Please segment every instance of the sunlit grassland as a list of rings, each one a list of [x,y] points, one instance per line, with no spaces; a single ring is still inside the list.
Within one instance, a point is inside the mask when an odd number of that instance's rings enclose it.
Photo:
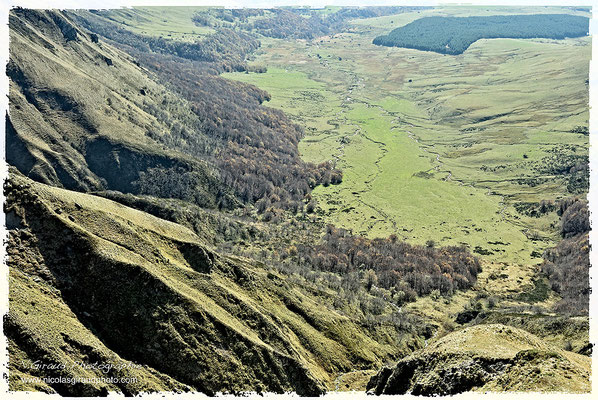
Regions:
[[[322,199],[321,204],[330,221],[352,229],[357,233],[375,237],[394,233],[406,240],[422,244],[431,239],[446,245],[466,244],[473,247],[489,248],[496,253],[490,259],[501,260],[505,259],[521,261],[527,259],[532,249],[523,233],[512,225],[505,222],[499,214],[501,205],[499,196],[487,196],[486,190],[459,185],[436,178],[436,174],[431,167],[434,158],[420,150],[416,143],[403,131],[391,129],[391,118],[379,109],[360,105],[351,108],[347,117],[361,126],[362,133],[346,145],[340,166],[346,175],[343,183],[337,186],[315,188],[314,195]],[[488,242],[500,242],[506,244],[489,246]]]
[[[407,73],[400,84],[408,95],[430,116],[426,119],[403,119],[404,126],[416,135],[423,144],[434,145],[435,152],[440,153],[444,169],[452,172],[454,178],[474,185],[492,181],[502,186],[510,186],[509,190],[501,189],[501,193],[518,197],[529,190],[513,183],[513,178],[539,175],[531,169],[532,164],[563,144],[576,147],[571,153],[582,154],[587,151],[587,136],[568,132],[577,125],[587,125],[588,111],[587,85],[589,52],[588,39],[562,41],[489,40],[476,42],[460,61],[425,53],[426,72],[434,73],[434,79],[427,79],[414,69]],[[564,194],[563,181],[550,181],[531,190],[547,199]],[[480,169],[484,167],[501,167],[493,170],[491,176]]]
[[[282,109],[307,128],[307,135],[300,145],[303,158],[313,162],[333,161],[344,171],[344,182],[338,186],[318,187],[313,193],[320,205],[326,221],[371,237],[392,234],[420,244],[432,239],[441,244],[466,244],[472,249],[479,247],[494,253],[484,257],[497,261],[529,263],[556,239],[556,215],[533,218],[518,214],[513,207],[513,202],[547,200],[570,196],[562,179],[544,174],[539,184],[532,186],[518,183],[519,179],[541,176],[533,167],[552,151],[587,154],[587,136],[569,132],[574,126],[587,125],[588,113],[587,80],[590,55],[590,39],[544,40],[493,39],[476,41],[463,55],[451,56],[408,49],[378,47],[370,43],[377,34],[425,15],[484,15],[514,13],[560,12],[583,13],[566,9],[448,8],[353,21],[353,31],[307,42],[266,39],[255,61],[271,68],[266,74],[230,74],[226,76],[255,84],[273,94],[270,105]],[[309,90],[320,87],[319,96],[300,96],[302,89],[293,90],[290,86],[298,83]]]
[[[118,23],[122,24],[122,27],[139,34],[162,37],[169,39],[173,39],[187,41],[195,41],[208,34],[216,32],[208,27],[197,26],[192,20],[193,15],[198,11],[208,7],[190,6],[180,6],[176,7],[162,6],[148,6],[146,7],[135,7],[131,10],[124,8],[116,10],[112,10],[108,18]]]
[[[313,193],[321,205],[324,218],[329,222],[371,237],[384,236],[393,233],[404,239],[422,244],[429,240],[447,244],[488,247],[488,241],[509,243],[505,246],[495,245],[496,259],[504,259],[506,252],[511,260],[526,260],[533,249],[519,229],[502,221],[497,212],[500,208],[498,196],[486,196],[486,190],[460,186],[437,178],[433,169],[435,157],[421,149],[404,130],[392,129],[394,116],[381,107],[345,100],[343,111],[339,116],[339,109],[324,101],[304,100],[300,104],[305,108],[296,120],[317,121],[325,107],[330,106],[327,117],[331,123],[340,123],[339,128],[319,134],[308,134],[301,144],[301,151],[306,159],[316,162],[332,160],[343,170],[344,179],[341,185],[316,188]],[[272,106],[279,107],[293,116],[299,112],[297,94],[293,94],[292,88],[301,79],[304,91],[318,86],[304,74],[284,73],[279,69],[271,69],[267,74],[230,74],[235,78],[258,85],[273,94]],[[418,116],[417,110],[408,101],[385,98],[378,103],[387,107],[393,113],[407,112]],[[322,98],[333,98],[332,94],[324,90]],[[422,172],[430,174],[430,178],[414,176]]]
[[[311,9],[314,11],[322,15],[329,15],[334,13],[342,9],[344,7],[340,6],[324,6],[324,7],[317,9],[319,8]]]

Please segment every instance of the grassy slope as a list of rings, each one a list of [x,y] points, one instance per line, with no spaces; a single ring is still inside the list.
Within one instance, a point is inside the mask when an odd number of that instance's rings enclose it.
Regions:
[[[551,392],[557,391],[574,392],[586,392],[590,391],[589,379],[591,361],[589,357],[561,350],[520,329],[495,324],[472,327],[455,332],[429,344],[425,349],[414,353],[403,360],[398,365],[409,365],[415,372],[397,369],[394,376],[390,376],[385,392],[395,385],[407,385],[411,388],[423,392],[427,390],[446,390],[450,393],[471,389],[483,392],[492,391],[532,391]],[[461,374],[452,375],[451,371],[454,366],[462,364]],[[471,366],[478,362],[482,371],[485,365],[496,365],[481,373],[476,367]],[[444,382],[438,379],[438,374],[445,377]],[[404,375],[408,382],[402,381],[400,373]],[[427,364],[429,359],[435,360],[434,364]],[[531,365],[533,369],[528,371]]]
[[[79,190],[117,189],[130,192],[132,182],[138,178],[139,172],[149,167],[181,165],[200,171],[208,181],[216,179],[211,168],[202,162],[166,148],[148,137],[149,131],[168,136],[170,130],[167,121],[171,112],[183,121],[197,119],[184,101],[151,79],[147,71],[136,65],[128,55],[105,43],[94,43],[87,34],[77,29],[77,39],[67,41],[52,19],[54,14],[41,11],[39,22],[33,23],[36,17],[11,14],[11,62],[8,68],[14,71],[10,85],[10,118],[16,132],[9,142],[8,161],[18,166],[21,171],[39,181]],[[159,121],[146,110],[152,105],[160,107],[164,112],[165,120]],[[213,196],[206,193],[206,200]],[[218,190],[205,185],[207,189]]]
[[[128,29],[136,33],[147,35],[192,42],[214,32],[212,28],[196,26],[190,18],[198,11],[205,9],[207,7],[191,6],[166,7],[160,6],[149,6],[147,7],[141,7],[123,8],[116,10],[111,10],[109,14],[105,14],[105,18],[121,24]]]
[[[148,366],[129,367],[130,361],[122,358],[103,343],[77,317],[61,298],[57,290],[50,288],[38,278],[31,279],[31,276],[17,269],[10,269],[10,312],[5,322],[5,331],[9,345],[9,381],[10,389],[16,391],[39,391],[69,395],[69,388],[38,382],[34,383],[27,380],[56,374],[40,372],[30,367],[34,361],[41,361],[46,364],[55,363],[68,366],[66,373],[61,375],[72,379],[108,377],[134,379],[134,381],[112,384],[93,383],[76,385],[76,391],[83,395],[95,396],[104,394],[106,390],[113,391],[117,390],[127,394],[158,391],[186,391],[190,388]],[[112,364],[115,369],[106,374],[96,369],[83,368],[81,363]]]
[[[552,225],[557,219],[551,215],[538,219],[517,215],[511,204],[515,201],[538,201],[567,195],[564,182],[544,174],[546,182],[534,187],[517,185],[512,179],[540,175],[531,169],[532,162],[540,160],[555,149],[573,154],[587,154],[587,136],[565,132],[573,127],[586,124],[588,115],[586,79],[590,48],[588,38],[560,41],[534,40],[485,40],[477,42],[463,55],[456,57],[405,49],[380,48],[371,44],[371,39],[382,32],[425,15],[478,15],[507,12],[503,9],[447,8],[355,21],[352,32],[310,42],[265,40],[256,62],[270,66],[267,74],[227,74],[232,78],[256,84],[272,93],[271,106],[282,108],[308,128],[308,135],[301,143],[302,154],[309,161],[336,161],[346,175],[340,186],[316,189],[314,193],[322,206],[327,221],[370,236],[384,236],[393,233],[419,243],[432,239],[443,244],[465,243],[491,252],[489,260],[521,263],[538,262],[531,254],[535,249],[539,254],[556,239]],[[531,241],[527,238],[533,231],[545,241]],[[509,12],[539,12],[535,8]],[[475,122],[499,114],[507,115],[479,122]],[[573,149],[562,149],[563,144],[573,144]],[[289,77],[294,85],[284,83]]]
[[[13,309],[16,331],[12,353],[15,368],[28,354],[34,342],[49,360],[64,360],[64,341],[59,340],[61,330],[73,325],[72,331],[62,332],[84,344],[74,357],[86,357],[86,349],[96,348],[97,324],[114,327],[114,332],[101,332],[101,338],[110,344],[105,348],[97,348],[104,360],[127,358],[154,365],[167,375],[151,371],[140,377],[141,387],[149,390],[186,387],[168,376],[172,375],[200,390],[211,391],[225,388],[232,390],[251,389],[312,391],[332,387],[335,376],[355,368],[373,368],[419,344],[400,337],[391,326],[364,327],[330,309],[336,293],[322,290],[311,284],[297,284],[267,267],[250,264],[245,260],[227,260],[224,267],[235,269],[207,277],[195,274],[172,241],[200,242],[189,230],[106,200],[33,183],[36,189],[35,199],[44,198],[42,215],[35,215],[37,223],[50,217],[56,230],[40,230],[11,244],[16,249],[32,248],[33,253],[12,261]],[[74,181],[77,189],[98,189],[105,185],[88,165],[89,155],[116,155],[113,160],[117,166],[125,160],[118,150],[86,151],[87,142],[100,138],[130,150],[140,157],[189,161],[184,156],[164,150],[145,135],[147,128],[167,134],[169,128],[142,110],[145,102],[158,101],[166,114],[172,106],[179,114],[182,101],[154,82],[123,53],[102,42],[94,44],[86,33],[77,30],[77,40],[67,42],[51,21],[51,14],[42,12],[42,21],[32,24],[26,19],[13,20],[11,42],[14,59],[26,79],[11,84],[11,121],[22,153],[12,153],[13,158],[30,159],[32,164],[21,170],[39,180],[58,186]],[[123,322],[109,303],[92,303],[80,292],[70,292],[68,299],[57,295],[42,309],[34,311],[24,299],[34,296],[43,298],[39,285],[23,286],[21,282],[42,271],[52,287],[74,279],[99,297],[120,295],[119,305],[129,310],[148,300],[143,288],[114,286],[119,280],[130,281],[116,265],[145,276],[141,281],[168,288],[162,297],[149,299],[157,313],[143,323],[159,325],[137,329],[150,337],[154,331],[165,343],[155,344],[160,351],[132,346],[152,342],[155,338],[131,338],[129,329],[115,327]],[[76,263],[81,254],[64,259],[75,248],[93,246],[94,260],[112,270],[97,270],[74,277],[61,269],[59,263]],[[195,317],[181,312],[179,301],[185,301],[185,307],[207,309],[212,329],[201,333],[203,342],[187,338],[179,340],[189,326],[199,329]],[[166,352],[189,355],[191,362],[186,364],[164,358]],[[77,245],[65,244],[59,239],[63,230],[76,233]],[[51,101],[55,92],[77,107],[69,110],[62,109],[64,103]],[[54,313],[68,314],[68,308],[75,311],[60,325],[53,324]],[[26,389],[17,378],[22,373],[14,369],[12,385],[16,389]],[[222,341],[218,329],[223,329],[228,337],[223,349],[210,345]],[[249,354],[238,346],[232,350],[228,348],[234,340],[247,343]],[[22,329],[37,331],[43,326],[38,336],[22,337],[19,333]],[[40,242],[64,248],[35,250]],[[119,390],[134,392],[140,388],[132,385]],[[39,107],[33,106],[27,96],[34,96]],[[262,356],[270,360],[274,366],[265,366]],[[23,212],[33,212],[28,205],[21,205]],[[197,375],[197,368],[206,370],[205,374]],[[285,378],[286,373],[296,374],[293,379]],[[95,314],[105,306],[105,315]],[[284,347],[284,355],[279,355],[279,345]],[[276,370],[279,361],[286,367]],[[127,315],[133,320],[139,315]]]
[[[213,253],[188,229],[105,199],[51,187],[16,176],[9,188],[9,214],[21,223],[21,230],[13,234],[9,248],[11,273],[11,294],[10,317],[18,331],[34,332],[31,340],[20,334],[8,337],[17,343],[12,364],[15,369],[22,357],[33,358],[31,342],[48,354],[48,361],[64,360],[60,337],[74,337],[85,346],[98,347],[98,338],[108,347],[97,350],[108,359],[123,358],[151,366],[160,372],[203,391],[234,390],[294,390],[300,393],[311,393],[330,388],[336,375],[357,368],[378,367],[385,359],[402,352],[400,343],[394,340],[396,332],[379,327],[378,334],[370,332],[324,305],[334,297],[335,293],[323,293],[312,287],[290,284],[277,272],[243,259],[223,258]],[[183,387],[158,372],[144,372],[143,385],[149,388]],[[14,372],[13,388],[23,388],[16,379],[23,372]],[[84,357],[85,347],[73,357]],[[185,363],[180,362],[181,353],[185,355]],[[55,317],[65,321],[57,325]]]
[[[402,68],[388,69],[380,60],[380,54],[376,55],[369,46],[368,40],[382,30],[386,31],[420,15],[406,14],[399,16],[391,16],[355,22],[355,33],[326,39],[315,48],[310,48],[302,41],[288,42],[266,39],[263,48],[265,52],[256,62],[280,66],[280,68],[269,68],[268,74],[234,74],[234,78],[251,82],[267,89],[274,95],[270,105],[284,109],[306,127],[309,134],[301,143],[304,157],[310,161],[321,161],[332,159],[341,164],[347,173],[356,177],[349,181],[343,197],[333,197],[334,193],[324,191],[317,196],[322,200],[327,198],[333,200],[327,206],[329,214],[324,217],[331,222],[345,214],[356,213],[351,217],[347,217],[344,223],[356,230],[367,228],[381,235],[396,231],[396,223],[386,223],[385,210],[376,209],[368,202],[379,197],[368,189],[368,180],[380,171],[362,149],[366,146],[372,147],[368,153],[377,155],[373,160],[383,157],[396,172],[399,165],[402,174],[408,174],[410,162],[427,169],[414,170],[415,173],[435,167],[435,157],[408,140],[395,129],[392,136],[379,131],[398,125],[393,119],[398,114],[412,122],[426,122],[429,117],[425,98],[423,107],[415,90],[397,93],[395,89],[399,83],[403,89],[407,87],[404,80],[413,79],[405,67],[413,67],[416,62],[404,60],[417,55],[396,54],[392,61]],[[510,265],[492,264],[483,272],[508,271],[508,275],[521,277],[497,284],[497,293],[502,293],[507,285],[513,293],[518,292],[522,286],[529,285],[534,271],[533,267],[518,268]],[[335,367],[337,372],[322,374],[324,367],[316,366],[313,371],[319,371],[329,388],[362,387],[365,379],[360,372],[344,374],[336,382],[331,379],[344,368]],[[414,303],[412,309],[421,311],[424,315],[437,313],[436,319],[441,320],[446,317],[447,308],[440,302],[426,298]],[[446,190],[457,185],[441,181],[445,175],[438,173],[434,185],[428,185],[429,179],[410,176],[409,181],[414,188],[421,183],[438,189],[443,202],[453,196],[443,197]],[[487,196],[485,189],[477,192],[472,189],[476,200],[482,200],[488,208],[487,213],[492,214],[500,205],[498,196]],[[456,296],[450,303],[449,310],[457,313],[474,294],[469,293]],[[173,38],[187,40],[187,20],[179,24],[173,24]],[[419,241],[426,241],[431,236],[418,235],[419,228],[415,229],[407,227],[407,231],[399,231],[404,237]],[[378,356],[372,356],[376,351],[359,352],[358,347],[347,344],[350,350],[362,354],[371,354],[365,357],[379,363],[386,351],[378,351]],[[362,185],[367,203],[358,200],[350,189],[352,185],[356,187]],[[494,259],[509,260],[527,260],[528,247],[520,257],[497,255]],[[299,342],[312,336],[305,328],[297,327]],[[463,9],[445,8],[446,15],[463,15]],[[505,229],[503,224],[495,224],[500,235],[510,231],[515,235],[518,231]],[[394,182],[392,174],[386,177],[388,185],[379,187],[382,191],[387,190]],[[160,14],[155,12],[147,22],[148,26],[154,26]],[[412,200],[416,200],[420,210],[427,203],[418,199],[406,199],[407,203],[401,206],[408,206]],[[384,151],[388,147],[394,149],[407,149],[410,151],[400,151],[400,156]],[[568,133],[554,139],[556,143],[572,138]],[[572,116],[571,123],[584,122],[583,112],[580,117]],[[545,198],[535,191],[525,198],[534,199]],[[440,125],[436,122],[425,129],[420,127],[422,134]],[[547,136],[539,134],[533,137],[536,142],[545,141]],[[549,43],[542,47],[531,48],[531,53],[542,50],[553,43]],[[463,174],[471,173],[471,165],[465,165],[462,169]],[[315,59],[315,53],[320,53],[327,65]],[[374,145],[371,139],[384,141],[384,146]],[[28,357],[15,347],[14,352],[19,357]],[[467,10],[464,15],[477,14],[481,10]],[[445,243],[450,243],[439,235],[431,237]],[[324,353],[325,343],[313,347]],[[570,47],[568,43],[557,44],[560,50]],[[486,51],[487,44],[480,42],[480,52]],[[575,48],[571,48],[571,55],[576,57],[580,55]],[[465,196],[466,192],[456,188],[457,196]],[[342,137],[350,140],[344,146],[339,142]],[[330,300],[333,293],[319,293]],[[499,162],[503,162],[506,154],[498,154]],[[514,246],[525,240],[517,236]],[[155,387],[167,387],[166,383],[158,382]],[[426,234],[435,235],[435,231],[431,228]],[[316,361],[330,366],[331,361]],[[340,55],[344,59],[338,62],[334,58]],[[579,105],[573,101],[571,108],[575,109]],[[542,221],[544,228],[552,221]],[[162,35],[161,28],[152,34]],[[352,164],[350,160],[360,160],[359,164]],[[425,76],[425,71],[417,70],[418,74]],[[277,275],[271,271],[268,280]],[[439,73],[448,71],[444,65]],[[56,329],[52,323],[47,323],[51,329]],[[362,69],[356,73],[352,73],[357,67]],[[585,143],[582,137],[578,137],[582,145]],[[312,289],[308,297],[315,296]],[[452,131],[458,136],[455,128],[451,126]],[[453,164],[451,171],[460,165]],[[512,66],[511,76],[517,66]],[[552,56],[560,56],[557,50]],[[288,316],[288,310],[280,315]],[[352,101],[346,98],[359,97]],[[463,234],[463,239],[472,240]],[[582,70],[572,74],[583,74]],[[511,143],[505,150],[513,148]],[[362,220],[367,218],[368,222],[364,224]],[[30,306],[23,302],[25,309]],[[447,163],[445,156],[441,162]],[[364,372],[366,377],[372,372]],[[363,59],[371,61],[364,64]],[[543,65],[549,65],[548,59]],[[130,29],[137,29],[130,24]],[[259,303],[264,300],[259,296]],[[382,206],[389,205],[383,201]],[[319,300],[316,308],[321,306]],[[587,56],[581,55],[581,60]],[[169,25],[168,19],[164,24]],[[314,336],[316,341],[321,340]]]

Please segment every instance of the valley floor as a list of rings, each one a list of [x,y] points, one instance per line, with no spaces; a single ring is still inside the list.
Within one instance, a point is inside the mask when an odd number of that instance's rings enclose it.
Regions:
[[[588,147],[587,135],[570,132],[576,126],[587,125],[588,103],[586,82],[590,52],[590,39],[550,40],[495,39],[478,41],[462,55],[450,56],[415,50],[375,46],[370,41],[380,33],[428,13],[435,15],[442,11],[429,10],[422,12],[358,20],[350,32],[311,41],[265,39],[254,64],[269,67],[266,73],[230,73],[223,76],[253,84],[271,93],[270,106],[283,110],[306,129],[306,136],[299,145],[304,159],[316,163],[327,161],[334,163],[344,171],[343,184],[316,188],[313,194],[318,201],[325,221],[370,237],[383,237],[394,234],[407,241],[423,244],[430,240],[439,245],[465,245],[489,260],[527,265],[539,263],[543,250],[554,245],[556,238],[556,215],[533,218],[517,212],[515,204],[570,197],[566,180],[548,169],[555,155],[582,158]],[[443,11],[448,15],[460,15],[464,11],[448,8]]]
[[[441,334],[455,328],[450,319],[479,299],[480,293],[501,298],[500,309],[527,309],[524,293],[537,292],[542,283],[538,269],[544,250],[556,244],[558,217],[553,213],[532,217],[517,211],[516,205],[572,196],[565,179],[549,169],[559,155],[582,158],[588,153],[588,135],[571,132],[577,126],[588,125],[587,79],[591,47],[589,38],[561,40],[532,40],[498,39],[477,41],[462,55],[450,56],[407,49],[379,47],[372,44],[373,37],[423,15],[484,15],[484,11],[448,8],[355,21],[350,32],[308,41],[265,39],[253,64],[268,67],[267,73],[230,73],[223,76],[254,84],[272,94],[269,106],[281,109],[307,130],[299,147],[305,160],[316,163],[330,161],[345,173],[341,185],[316,188],[313,193],[320,207],[319,214],[324,221],[368,237],[386,237],[392,233],[404,240],[421,244],[432,241],[437,245],[464,245],[487,261],[474,291],[461,292],[447,302],[424,296],[406,307],[409,311],[438,322]],[[531,303],[539,308],[550,309],[559,298],[552,292]],[[561,348],[571,339],[548,331],[543,337]],[[586,345],[583,333],[574,340],[576,349]],[[339,376],[338,381],[348,380],[366,371]]]

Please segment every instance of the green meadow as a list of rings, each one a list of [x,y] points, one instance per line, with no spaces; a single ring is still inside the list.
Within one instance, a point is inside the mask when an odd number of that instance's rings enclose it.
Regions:
[[[257,32],[280,37],[287,20],[266,21],[272,32],[250,24],[277,12],[229,19],[231,12],[209,11],[202,23],[214,28],[196,26],[191,18],[206,7],[138,7],[100,12],[96,38],[81,29],[74,40],[66,26],[70,15],[56,11],[12,10],[10,116],[6,118],[10,177],[5,185],[11,310],[6,316],[11,390],[59,392],[61,395],[101,395],[119,389],[126,396],[148,391],[295,392],[313,397],[327,391],[365,391],[372,376],[401,360],[418,361],[414,376],[405,379],[424,386],[440,381],[433,393],[450,390],[588,391],[591,346],[588,336],[587,296],[589,281],[582,272],[589,268],[585,202],[573,202],[562,219],[557,213],[559,200],[587,196],[590,39],[481,39],[457,56],[375,45],[372,39],[424,16],[473,16],[548,12],[590,16],[584,7],[449,6],[347,22],[341,33],[310,39],[273,39]],[[52,363],[133,361],[140,366],[129,385],[76,385],[71,388],[22,379],[55,376],[52,371],[28,371],[25,365],[39,358]],[[265,106],[282,111],[305,132],[297,147],[304,162],[329,163],[344,174],[339,184],[337,171],[312,167],[297,159],[296,132],[281,114],[255,106],[255,90],[205,75],[228,68],[219,56],[229,45],[244,72],[224,73],[219,76],[255,85],[271,94]],[[169,40],[198,41],[223,28],[254,33],[262,45],[246,57],[225,31],[222,42],[207,40],[197,46],[215,46],[204,57],[196,46],[182,46]],[[128,53],[135,42],[140,48],[150,40],[101,36],[121,29],[164,39],[165,54]],[[73,369],[64,376],[122,377],[97,370]],[[193,47],[197,64],[176,59],[175,49]],[[560,224],[574,226],[575,237],[560,237]],[[497,368],[480,385],[479,368]],[[464,246],[437,250],[405,245]],[[322,16],[337,12],[335,5],[317,10]],[[88,11],[83,18],[95,23],[97,18]],[[499,348],[507,336],[508,355]]]
[[[525,40],[505,39],[479,40],[459,57],[407,49],[379,47],[370,43],[376,35],[427,15],[488,15],[505,13],[503,7],[446,8],[354,21],[349,32],[310,41],[265,39],[254,63],[269,67],[266,73],[230,73],[223,76],[253,84],[268,91],[272,96],[269,106],[282,109],[306,129],[306,135],[300,145],[302,156],[310,162],[333,162],[344,171],[344,179],[341,185],[316,188],[313,193],[320,206],[320,215],[325,221],[370,237],[381,237],[394,234],[411,242],[424,243],[431,240],[440,245],[466,245],[493,262],[538,263],[542,252],[556,241],[556,215],[551,213],[535,219],[521,214],[513,208],[516,203],[556,199],[569,196],[567,182],[544,166],[553,154],[584,157],[588,148],[588,135],[570,132],[577,126],[588,126],[587,80],[591,47],[589,38],[558,40],[536,39]],[[534,7],[520,13],[563,12],[584,15],[583,11]]]
[[[139,34],[161,37],[186,41],[195,41],[203,36],[214,32],[212,28],[197,26],[192,20],[192,16],[197,12],[208,7],[190,6],[181,6],[177,7],[161,6],[148,6],[142,7],[123,8],[116,10],[112,10],[110,14],[103,15],[105,18],[121,24],[127,29]]]

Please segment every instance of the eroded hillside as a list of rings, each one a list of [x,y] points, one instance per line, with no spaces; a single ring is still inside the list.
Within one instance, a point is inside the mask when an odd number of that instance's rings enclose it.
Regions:
[[[331,169],[303,163],[296,154],[300,129],[290,123],[283,114],[260,106],[267,93],[243,84],[234,84],[201,75],[215,92],[205,91],[192,104],[166,87],[163,81],[127,54],[80,28],[65,13],[16,9],[11,15],[10,113],[7,117],[7,161],[15,167],[6,186],[11,306],[4,326],[11,345],[11,387],[16,390],[41,390],[69,395],[94,395],[116,390],[126,393],[161,390],[232,391],[294,391],[301,394],[318,394],[328,389],[337,375],[355,368],[375,368],[398,352],[419,346],[418,335],[408,332],[405,340],[394,339],[399,333],[397,326],[365,326],[332,308],[333,290],[323,290],[310,283],[289,282],[275,268],[247,259],[220,255],[208,245],[219,237],[250,237],[263,228],[215,210],[231,208],[260,199],[258,191],[274,204],[303,201],[302,196],[323,178],[320,172]],[[136,384],[50,384],[21,378],[95,375],[78,368],[64,372],[34,370],[28,360],[71,365],[79,361],[134,362],[143,367],[115,374],[138,378]],[[215,104],[232,97],[235,90],[237,102],[221,113],[206,108],[211,96]],[[184,224],[178,225],[109,200],[80,192],[94,192]],[[240,170],[230,152],[254,157],[252,171]],[[292,168],[272,168],[268,162],[260,162],[259,148],[275,144],[265,157]],[[252,127],[254,139],[239,134],[240,125]],[[233,174],[240,172],[245,180],[238,184]],[[96,375],[113,376],[113,371]]]
[[[398,351],[393,331],[377,335],[325,306],[309,288],[290,284],[279,274],[250,260],[220,256],[212,251],[191,230],[105,199],[47,186],[16,175],[6,183],[7,202],[6,213],[11,234],[8,246],[10,277],[10,312],[6,320],[6,333],[13,347],[11,383],[16,388],[33,389],[18,380],[23,375],[44,376],[23,366],[21,361],[41,359],[49,363],[72,363],[78,360],[129,360],[144,366],[137,373],[141,384],[116,387],[55,387],[45,389],[71,395],[94,394],[116,389],[126,392],[142,390],[173,390],[188,387],[207,393],[222,391],[291,391],[310,396],[325,391],[335,374],[355,367],[380,365],[383,359]]]
[[[589,387],[588,282],[588,203],[568,196],[586,191],[585,126],[569,127],[585,121],[586,109],[581,109],[552,140],[576,138],[563,160],[553,148],[551,158],[525,147],[524,164],[558,169],[558,184],[510,199],[491,191],[502,186],[476,187],[450,160],[467,160],[469,147],[447,154],[438,148],[451,145],[452,135],[436,149],[416,129],[433,132],[435,112],[425,113],[407,91],[430,83],[419,78],[432,56],[423,56],[414,85],[404,68],[387,69],[379,86],[383,57],[414,66],[415,49],[408,56],[370,44],[371,38],[397,21],[407,21],[436,9],[378,8],[326,8],[309,12],[299,9],[257,11],[138,9],[69,12],[15,9],[10,14],[9,111],[6,117],[9,178],[5,185],[10,304],[4,323],[10,354],[10,389],[56,392],[62,395],[102,395],[115,390],[131,396],[145,391],[270,392],[318,395],[330,390],[363,390],[373,374],[370,386],[376,393],[455,393],[468,390],[587,391]],[[586,68],[583,64],[562,78],[571,81],[566,94],[577,99],[558,113],[580,109],[585,98],[576,79]],[[561,48],[583,60],[587,39],[555,45],[548,55],[556,59]],[[434,110],[445,94],[436,90],[417,91]],[[484,152],[494,152],[510,134],[503,132],[487,143]],[[536,185],[509,179],[509,187],[519,193]],[[533,43],[525,54],[547,53],[548,43]],[[82,367],[95,362],[126,367],[100,370]],[[64,382],[80,378],[114,378],[109,382]],[[35,364],[70,366],[66,370],[38,369]],[[397,73],[404,93],[371,90],[395,88]],[[534,119],[525,108],[517,108],[518,118]],[[500,70],[510,56],[492,57]],[[474,57],[487,51],[484,43],[475,44]],[[549,62],[539,61],[545,73],[553,68]],[[459,137],[482,133],[468,128]],[[537,100],[533,106],[543,110],[548,104]],[[404,117],[412,126],[403,133]],[[484,163],[483,174],[495,173]],[[558,81],[555,75],[541,90]],[[459,91],[465,81],[452,84]]]
[[[393,368],[383,368],[368,384],[368,389],[377,394],[400,394],[411,393],[415,395],[450,395],[473,390],[482,392],[521,391],[543,392],[547,391],[586,392],[590,391],[589,378],[591,361],[589,357],[565,351],[549,345],[538,338],[520,329],[497,324],[489,324],[464,329],[446,336],[422,350],[418,351],[402,360]]]

